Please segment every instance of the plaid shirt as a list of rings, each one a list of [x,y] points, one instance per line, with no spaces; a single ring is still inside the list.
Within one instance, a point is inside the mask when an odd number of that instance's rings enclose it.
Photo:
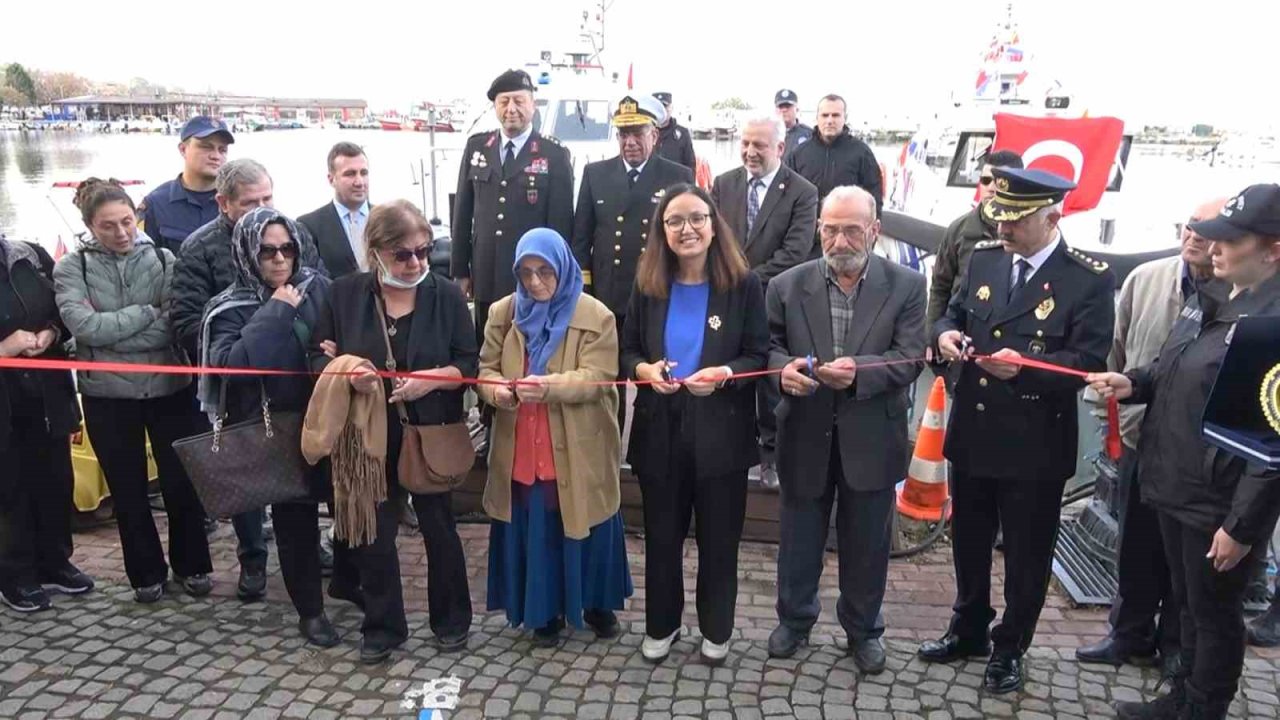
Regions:
[[[824,259],[819,265],[827,284],[829,304],[832,327],[832,334],[835,357],[840,357],[845,354],[844,343],[853,318],[855,306],[865,274],[865,269],[851,292],[847,294],[840,286],[828,263]],[[825,358],[824,363],[835,358]]]

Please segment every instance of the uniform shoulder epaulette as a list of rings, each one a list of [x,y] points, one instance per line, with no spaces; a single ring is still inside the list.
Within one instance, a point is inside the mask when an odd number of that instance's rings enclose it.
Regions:
[[[563,143],[553,136],[547,135],[541,135],[542,138],[555,145],[559,146],[563,146]]]
[[[478,141],[487,141],[491,136],[496,138],[498,131],[494,130],[484,131],[472,134],[467,140],[468,144]]]
[[[986,240],[982,240],[975,244],[974,249],[977,250],[988,250],[998,248],[1003,248],[1003,242],[997,239],[990,239]]]
[[[1094,258],[1072,247],[1067,247],[1067,253],[1068,257],[1092,272],[1096,274],[1101,274],[1106,271],[1109,267],[1108,263]]]

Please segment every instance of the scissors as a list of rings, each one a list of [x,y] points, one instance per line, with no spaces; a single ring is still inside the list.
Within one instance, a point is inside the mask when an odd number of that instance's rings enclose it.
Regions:
[[[666,383],[670,383],[673,381],[671,376],[670,367],[666,359],[663,359],[660,372],[662,380]]]

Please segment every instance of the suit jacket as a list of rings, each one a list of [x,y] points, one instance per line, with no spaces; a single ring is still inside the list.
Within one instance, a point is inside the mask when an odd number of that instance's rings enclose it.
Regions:
[[[304,225],[316,241],[321,258],[332,279],[337,279],[345,275],[359,271],[359,266],[350,244],[347,233],[341,218],[331,201],[315,210],[298,217],[299,224]]]
[[[822,385],[810,396],[782,395],[777,408],[777,467],[783,490],[799,497],[817,498],[825,491],[833,434],[841,452],[844,486],[855,491],[874,491],[891,487],[905,476],[910,450],[907,439],[908,389],[923,369],[923,361],[857,369],[853,386],[840,392]],[[926,298],[925,276],[872,254],[866,268],[845,343],[845,353],[859,365],[923,358],[926,338],[924,325]],[[769,283],[766,295],[770,340],[770,369],[780,369],[794,359],[812,355],[819,361],[831,361],[834,354],[828,289],[819,258],[786,271]]]
[[[755,416],[756,377],[739,381],[730,380],[707,397],[697,397],[683,389],[670,396],[660,395],[646,385],[637,387],[627,460],[638,475],[667,472],[672,451],[669,423],[674,416],[692,439],[697,473],[706,477],[745,471],[758,462]],[[750,273],[735,289],[709,293],[703,346],[698,369],[727,366],[736,374],[763,370],[768,358],[768,332],[764,312],[764,299],[759,279]],[[669,300],[649,297],[636,290],[630,301],[621,344],[621,371],[628,379],[636,379],[636,366],[643,362],[654,362],[668,357],[664,342]]]
[[[461,161],[451,229],[451,275],[455,278],[472,278],[474,298],[480,302],[493,302],[515,291],[514,266],[516,245],[525,232],[533,228],[546,227],[555,230],[568,241],[573,229],[573,169],[569,150],[552,138],[533,132],[514,160],[504,170],[501,157],[503,140],[501,130],[474,134],[468,140]]]
[[[710,194],[733,231],[756,274],[766,283],[778,274],[807,260],[815,244],[817,213],[817,187],[792,170],[780,165],[772,183],[763,197],[751,233],[747,231],[747,198],[749,175],[743,166],[716,177]]]
[[[639,256],[645,245],[655,209],[668,187],[677,183],[693,183],[693,174],[690,169],[655,155],[650,156],[633,187],[628,177],[626,166],[620,156],[588,164],[584,169],[574,221],[572,250],[584,272],[584,280],[595,297],[605,303],[616,316],[624,315],[631,295]]]
[[[946,313],[934,325],[934,341],[947,330],[959,330],[971,338],[974,352],[985,355],[1007,348],[1059,365],[1089,372],[1104,372],[1114,330],[1115,276],[1104,264],[1068,247],[1064,240],[1021,289],[1009,299],[1013,257],[995,240],[977,243],[962,285],[953,293]],[[1008,381],[999,380],[971,362],[960,363],[944,453],[958,470],[981,477],[1062,480],[1074,474],[1077,466],[1077,392],[1085,385],[1082,378],[1025,368]]]

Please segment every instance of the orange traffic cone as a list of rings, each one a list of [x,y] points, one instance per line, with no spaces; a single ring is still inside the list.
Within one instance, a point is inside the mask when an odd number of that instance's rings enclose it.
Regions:
[[[898,486],[897,507],[900,513],[914,519],[924,521],[939,521],[942,517],[942,509],[948,498],[946,462],[943,456],[944,430],[944,413],[946,396],[943,378],[935,378],[929,398],[906,480]]]

